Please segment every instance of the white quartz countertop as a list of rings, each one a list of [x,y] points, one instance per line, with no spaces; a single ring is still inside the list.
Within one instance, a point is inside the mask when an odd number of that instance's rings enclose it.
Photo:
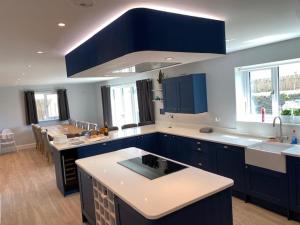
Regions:
[[[128,148],[122,150],[77,160],[76,164],[95,179],[102,183],[121,199],[145,217],[152,220],[157,219],[176,211],[182,208],[212,195],[233,186],[233,180],[189,166],[185,169],[173,173],[153,180],[148,179],[118,164],[117,162],[144,155],[149,153],[136,148]]]
[[[228,134],[219,132],[207,133],[200,133],[198,129],[179,127],[168,128],[168,127],[160,125],[150,125],[146,126],[139,127],[126,129],[117,131],[113,131],[109,133],[109,137],[99,140],[90,140],[83,137],[80,139],[83,143],[76,145],[71,144],[70,141],[64,144],[55,144],[51,142],[52,146],[54,146],[56,150],[60,151],[61,150],[65,150],[75,148],[77,147],[90,145],[98,143],[130,137],[157,132],[160,132],[170,134],[202,140],[231,145],[242,147],[247,147],[262,141],[263,139],[256,138],[249,136],[234,134]]]
[[[300,147],[299,145],[296,145],[292,146],[293,147],[287,149],[283,151],[282,152],[283,155],[291,156],[296,157],[300,157]]]

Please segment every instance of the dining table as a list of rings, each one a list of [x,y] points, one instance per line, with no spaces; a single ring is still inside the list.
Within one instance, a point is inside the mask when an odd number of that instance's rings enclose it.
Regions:
[[[59,125],[54,125],[42,127],[45,129],[46,129],[50,140],[54,140],[52,139],[56,136],[62,135],[66,135],[68,137],[66,138],[71,138],[75,137],[80,136],[80,135],[84,129],[77,127],[73,125],[67,124],[57,124]]]

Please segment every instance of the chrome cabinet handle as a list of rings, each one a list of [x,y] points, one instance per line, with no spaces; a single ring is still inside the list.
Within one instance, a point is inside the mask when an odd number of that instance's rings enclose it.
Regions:
[[[224,149],[228,149],[228,146],[225,145],[224,147],[223,145]]]
[[[105,146],[108,144],[106,143],[101,144],[104,146]]]
[[[197,151],[202,152],[203,150],[201,148],[197,148]]]
[[[198,145],[202,143],[201,142],[197,142]]]
[[[164,137],[168,137],[167,136],[165,133]]]
[[[202,167],[202,163],[198,163],[198,166]]]

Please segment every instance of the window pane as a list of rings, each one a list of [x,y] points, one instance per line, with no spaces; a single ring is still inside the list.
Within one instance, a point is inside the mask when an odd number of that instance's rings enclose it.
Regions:
[[[38,120],[41,121],[46,120],[46,110],[44,106],[45,105],[44,94],[35,94],[36,106],[37,110]]]
[[[272,114],[272,79],[271,72],[270,68],[265,70],[259,70],[250,72],[250,85],[251,91],[250,95],[251,99],[251,113],[256,114],[260,114],[262,106],[263,108],[264,106],[267,115],[268,114]]]
[[[58,103],[57,94],[55,93],[36,93],[35,96],[36,105],[37,109],[38,120],[40,121],[55,120],[59,118],[58,111]]]
[[[136,123],[139,121],[138,112],[137,96],[136,91],[136,86],[135,84],[132,84],[128,85],[111,87],[111,92],[112,113],[113,125],[116,126],[121,126],[125,124],[132,123]]]
[[[300,116],[300,111],[296,110],[300,108],[300,63],[294,63],[292,64],[288,64],[279,66],[279,82],[280,98],[280,102],[279,102],[281,110],[286,110],[293,109],[296,116]]]
[[[47,94],[47,103],[46,103],[47,105],[48,119],[58,119],[58,101],[57,94]]]

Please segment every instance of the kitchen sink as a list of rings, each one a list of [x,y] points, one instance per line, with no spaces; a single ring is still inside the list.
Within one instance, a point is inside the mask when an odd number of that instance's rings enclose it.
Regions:
[[[279,143],[272,143],[262,142],[248,147],[245,152],[245,160],[246,164],[255,166],[275,171],[283,173],[286,173],[286,161],[285,157],[281,152],[288,149],[292,147],[292,145]]]

